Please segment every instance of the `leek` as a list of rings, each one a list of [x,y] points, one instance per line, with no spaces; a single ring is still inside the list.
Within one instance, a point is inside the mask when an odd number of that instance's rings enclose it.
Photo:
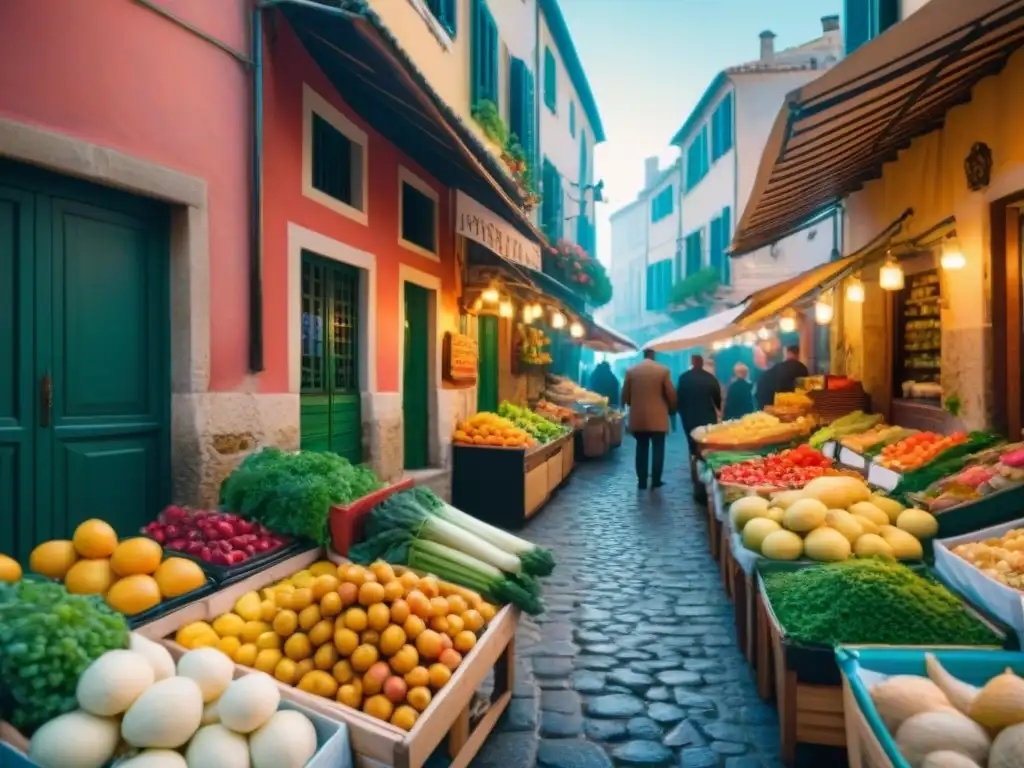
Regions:
[[[442,503],[442,506],[434,510],[434,514],[504,551],[515,555],[521,560],[523,572],[546,577],[553,572],[555,563],[551,552],[532,543],[494,526],[488,524],[446,503]]]

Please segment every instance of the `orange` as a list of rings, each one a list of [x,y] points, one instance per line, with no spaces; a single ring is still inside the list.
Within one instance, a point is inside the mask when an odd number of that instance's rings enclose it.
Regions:
[[[88,558],[101,558],[110,557],[116,548],[118,543],[116,532],[108,523],[98,519],[91,519],[83,522],[76,529],[73,536],[73,545],[80,556]]]
[[[5,555],[0,555],[0,582],[14,582],[20,580],[22,576],[22,569],[19,563],[12,558]]]
[[[197,563],[183,558],[171,557],[159,565],[154,575],[155,580],[159,587],[161,594],[166,598],[172,598],[185,594],[205,585],[206,577],[202,569]]]
[[[137,574],[153,574],[160,565],[163,553],[161,547],[157,542],[145,537],[135,537],[124,541],[117,545],[111,557],[111,565],[114,572],[120,577]]]
[[[62,580],[68,571],[78,558],[73,542],[69,540],[50,540],[39,545],[30,553],[29,567],[31,571],[48,578]]]
[[[110,561],[105,559],[83,559],[76,562],[67,572],[64,582],[68,591],[73,594],[106,594],[116,579]]]
[[[133,616],[149,609],[160,603],[161,599],[161,592],[156,580],[152,577],[147,575],[132,575],[119,580],[113,584],[106,596],[107,603],[111,608],[128,616]],[[217,639],[216,635],[211,632],[215,643]]]

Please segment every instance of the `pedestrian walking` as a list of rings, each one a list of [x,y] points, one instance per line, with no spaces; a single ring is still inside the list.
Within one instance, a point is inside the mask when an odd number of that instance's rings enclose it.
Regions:
[[[612,371],[610,364],[606,361],[603,361],[596,366],[589,379],[589,387],[590,391],[607,398],[610,407],[618,408],[620,399],[620,387],[618,379]]]
[[[734,378],[730,383],[726,392],[723,410],[723,419],[728,420],[740,418],[754,411],[755,407],[753,396],[753,385],[749,379],[749,368],[745,363],[737,362],[733,369]]]
[[[668,433],[670,416],[676,410],[676,394],[673,388],[669,369],[654,360],[655,354],[652,349],[644,349],[644,360],[629,369],[626,373],[622,389],[622,403],[629,408],[628,419],[629,429],[637,441],[635,465],[639,489],[645,489],[648,485],[648,466],[653,457],[650,475],[651,487],[658,488],[663,485],[663,475],[666,433]]]
[[[698,446],[691,433],[699,427],[718,422],[722,406],[722,397],[721,386],[716,377],[704,369],[704,360],[700,354],[691,355],[691,368],[679,377],[676,394],[679,413],[688,444],[691,475],[696,486],[696,462]]]

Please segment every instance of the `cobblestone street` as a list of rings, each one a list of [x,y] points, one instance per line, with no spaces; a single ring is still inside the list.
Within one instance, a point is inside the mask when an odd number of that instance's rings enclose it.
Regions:
[[[716,566],[708,552],[704,519],[697,513],[685,464],[685,443],[678,434],[668,443],[665,486],[657,491],[638,491],[632,465],[634,444],[630,438],[606,460],[578,464],[571,480],[523,532],[526,537],[553,549],[559,565],[554,575],[545,581],[546,615],[522,621],[517,640],[516,690],[508,711],[472,765],[476,768],[600,768],[610,766],[668,766],[684,768],[755,768],[779,766],[776,711],[758,700],[751,671],[735,645],[731,605],[722,590]]]

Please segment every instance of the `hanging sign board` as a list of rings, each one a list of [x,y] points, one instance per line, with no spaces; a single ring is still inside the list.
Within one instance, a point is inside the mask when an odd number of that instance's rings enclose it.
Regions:
[[[478,349],[476,340],[462,334],[447,332],[444,337],[442,366],[443,376],[448,381],[459,384],[468,385],[475,384],[477,379],[478,359]]]
[[[509,223],[461,191],[457,191],[455,232],[482,245],[506,260],[537,270],[542,269],[540,244],[531,241],[521,234]]]

